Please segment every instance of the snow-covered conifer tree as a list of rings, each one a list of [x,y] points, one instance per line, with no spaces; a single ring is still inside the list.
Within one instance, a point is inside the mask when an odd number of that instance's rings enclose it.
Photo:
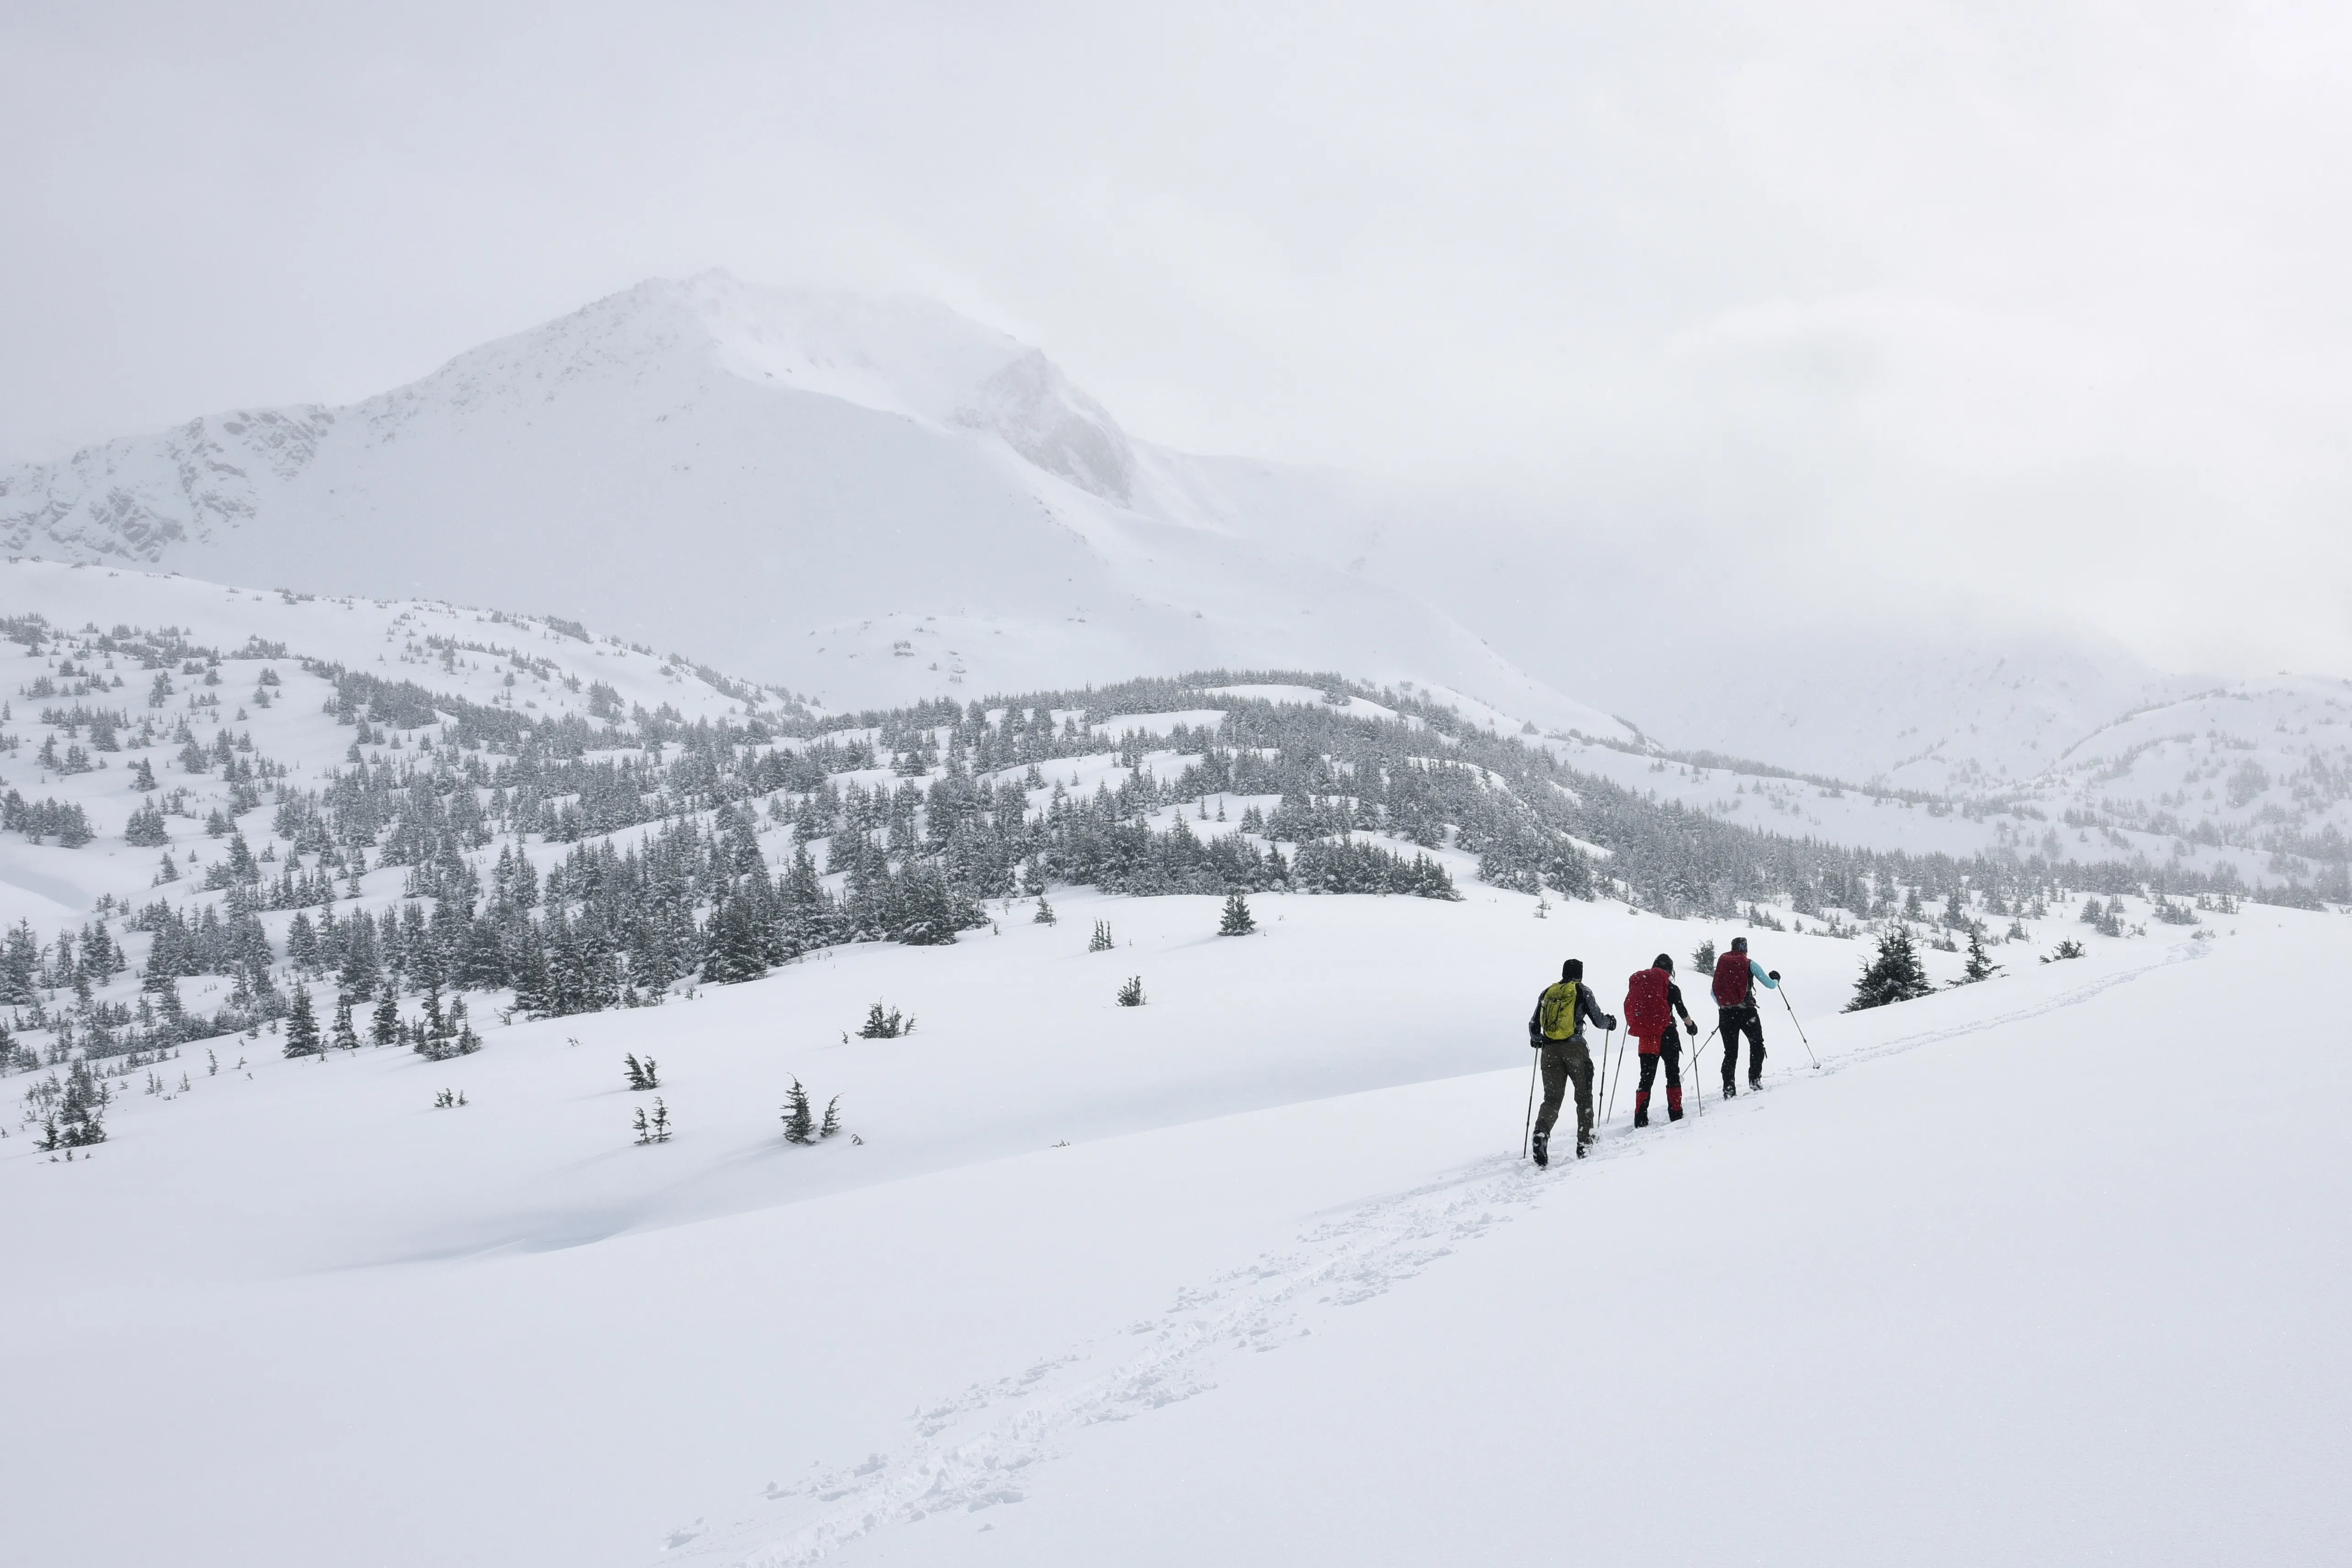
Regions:
[[[323,1054],[320,1037],[308,986],[298,983],[293,986],[285,1032],[284,1055],[292,1058]]]
[[[815,1139],[817,1123],[813,1113],[808,1094],[798,1079],[794,1078],[783,1110],[784,1135],[787,1142],[798,1145],[808,1145]]]
[[[1961,979],[1955,984],[1969,984],[1982,982],[2004,967],[1990,961],[1984,945],[1981,925],[1970,927],[1967,960]]]
[[[1934,990],[1907,927],[1895,923],[1880,936],[1876,956],[1868,963],[1844,1011],[1857,1011],[1927,996]]]

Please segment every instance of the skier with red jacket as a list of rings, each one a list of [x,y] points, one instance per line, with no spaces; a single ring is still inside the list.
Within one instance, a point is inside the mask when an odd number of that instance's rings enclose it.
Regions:
[[[1654,1078],[1662,1060],[1664,1065],[1668,1119],[1676,1122],[1684,1117],[1680,1068],[1681,1039],[1675,1027],[1677,1017],[1685,1031],[1696,1032],[1677,985],[1673,982],[1674,962],[1669,955],[1660,954],[1651,967],[1630,977],[1624,1011],[1628,1032],[1634,1037],[1639,1055],[1641,1075],[1634,1103],[1633,1126],[1646,1126]]]
[[[1719,1025],[1723,1044],[1723,1092],[1727,1098],[1735,1094],[1739,1040],[1743,1033],[1749,1042],[1748,1087],[1759,1088],[1766,1051],[1753,988],[1756,984],[1778,989],[1779,971],[1767,971],[1748,956],[1747,937],[1734,937],[1730,947],[1717,962],[1712,988],[1719,1011]]]

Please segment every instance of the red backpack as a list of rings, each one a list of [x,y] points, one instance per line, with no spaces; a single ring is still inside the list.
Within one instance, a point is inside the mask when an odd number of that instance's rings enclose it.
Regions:
[[[1751,983],[1748,954],[1737,951],[1726,951],[1717,960],[1714,975],[1712,989],[1716,1002],[1721,1008],[1736,1008],[1748,1005]]]
[[[1626,1030],[1640,1040],[1660,1040],[1671,1022],[1669,990],[1670,978],[1667,972],[1653,967],[1635,972],[1629,979],[1625,1009]]]

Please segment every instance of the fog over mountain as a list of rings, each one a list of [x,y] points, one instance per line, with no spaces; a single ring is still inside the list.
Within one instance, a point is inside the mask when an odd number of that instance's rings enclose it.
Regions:
[[[313,592],[425,594],[467,601],[525,602],[848,706],[1097,681],[1204,666],[1309,668],[1451,689],[1554,728],[1655,739],[1851,778],[1966,789],[2023,779],[2082,734],[2174,687],[2117,649],[2062,629],[1897,620],[1866,607],[1833,624],[1805,621],[1748,585],[1739,558],[1687,559],[1604,528],[1538,531],[1524,500],[1245,458],[1192,456],[1136,437],[1039,350],[926,300],[758,286],[709,274],[645,283],[530,331],[465,352],[424,380],[345,407],[295,406],[230,411],[0,473],[0,539],[11,552],[134,564]]]
[[[1424,601],[1257,538],[1210,465],[1135,440],[1040,353],[928,302],[757,287],[715,274],[682,283],[651,281],[534,330],[467,352],[425,380],[344,408],[295,407],[225,413],[0,476],[0,530],[13,551],[138,563],[309,591],[517,599],[849,706],[1216,665],[1343,668],[1370,678],[1442,683],[1561,726],[1613,730],[1606,718],[1541,687]]]

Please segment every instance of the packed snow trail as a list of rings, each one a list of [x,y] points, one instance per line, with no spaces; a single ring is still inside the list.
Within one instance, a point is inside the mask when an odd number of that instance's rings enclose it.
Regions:
[[[1496,1155],[1412,1191],[1379,1199],[1309,1228],[1291,1250],[1271,1253],[1179,1294],[1165,1312],[988,1384],[978,1384],[915,1412],[908,1448],[769,1489],[768,1499],[788,1506],[740,1521],[671,1559],[713,1559],[750,1568],[793,1568],[824,1560],[843,1545],[892,1523],[914,1522],[940,1511],[971,1513],[1024,1500],[1024,1479],[1032,1468],[1055,1458],[1074,1429],[1140,1416],[1209,1390],[1230,1362],[1310,1334],[1327,1311],[1369,1301],[1479,1237],[1540,1196],[1540,1174],[1514,1156]]]
[[[1026,1499],[1039,1468],[1061,1456],[1080,1428],[1143,1416],[1215,1388],[1235,1361],[1310,1338],[1335,1310],[1367,1302],[1548,1200],[1575,1202],[1579,1189],[1559,1185],[1569,1175],[1626,1157],[1668,1157],[1686,1152],[1663,1121],[1639,1133],[1621,1119],[1601,1124],[1596,1148],[1580,1162],[1564,1145],[1549,1173],[1512,1153],[1481,1157],[1413,1187],[1316,1219],[1290,1246],[1179,1292],[1166,1312],[924,1406],[909,1416],[910,1440],[896,1453],[874,1453],[766,1490],[766,1507],[716,1528],[700,1521],[674,1532],[665,1560],[712,1561],[734,1568],[804,1568],[878,1531],[944,1514],[974,1514]],[[2206,944],[2189,940],[2133,967],[2109,971],[2018,1009],[1824,1055],[1818,1072],[1828,1074],[2083,1006],[2117,988],[2205,956]],[[1770,1088],[1802,1088],[1816,1070],[1779,1058],[1766,1082]],[[1769,1117],[1780,1108],[1749,1093],[1718,1106],[1734,1117]],[[1883,1027],[1899,1013],[1862,1019]]]

